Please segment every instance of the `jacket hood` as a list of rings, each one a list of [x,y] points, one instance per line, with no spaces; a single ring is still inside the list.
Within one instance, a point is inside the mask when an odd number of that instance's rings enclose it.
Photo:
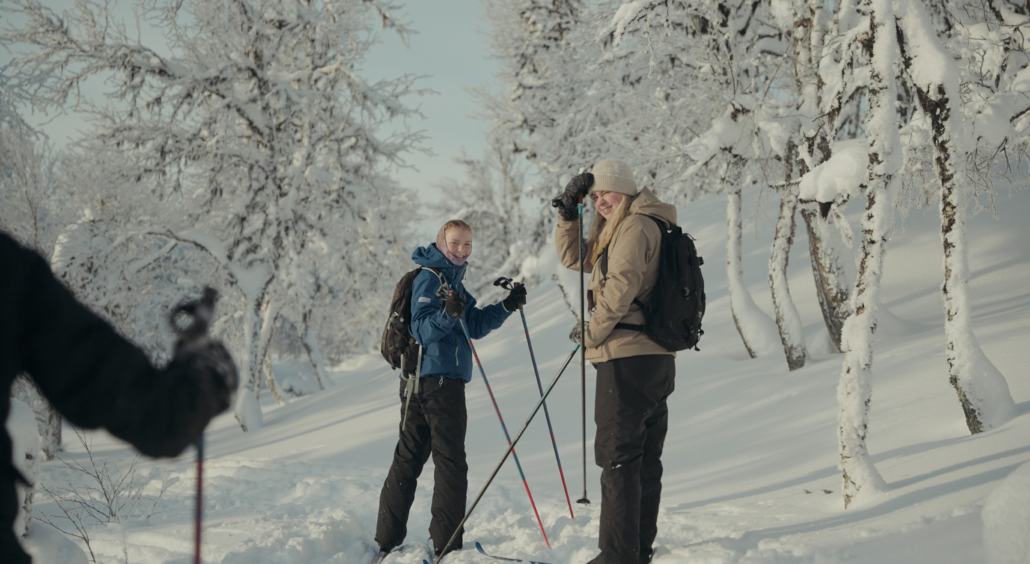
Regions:
[[[660,201],[653,193],[650,189],[645,187],[641,189],[630,205],[629,213],[651,216],[663,220],[670,226],[677,225],[677,212],[675,206]]]
[[[452,285],[461,283],[467,264],[461,266],[457,266],[450,262],[437,247],[434,242],[426,246],[417,248],[412,255],[412,259],[416,264],[436,269],[442,273]]]

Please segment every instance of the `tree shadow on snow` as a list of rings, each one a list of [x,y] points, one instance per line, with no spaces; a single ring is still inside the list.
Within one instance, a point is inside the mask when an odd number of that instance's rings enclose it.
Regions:
[[[952,493],[1003,479],[1024,462],[1021,462],[910,492],[884,501],[874,506],[855,510],[843,510],[840,514],[807,522],[768,528],[746,532],[738,538],[715,538],[702,540],[685,546],[699,546],[710,543],[716,543],[744,553],[749,550],[757,549],[763,540],[780,538],[785,536],[815,533],[846,526],[852,527],[897,511]],[[1028,451],[1029,447],[1016,451]],[[928,475],[915,480],[927,479]],[[892,489],[899,487],[892,484]]]
[[[786,489],[804,486],[814,489],[821,489],[811,483],[840,476],[840,472],[836,466],[829,466],[792,479],[747,490],[682,504],[667,508],[669,512],[681,512],[711,504],[730,502],[755,496],[767,494]],[[1030,452],[1030,444],[1023,447],[996,453],[959,463],[917,476],[907,478],[889,484],[891,490],[897,490],[941,475],[988,462]],[[895,458],[914,456],[971,439],[974,437],[964,436],[903,446],[873,455],[874,463],[879,464]],[[1017,409],[1021,414],[1030,410],[1030,401],[1017,404]]]

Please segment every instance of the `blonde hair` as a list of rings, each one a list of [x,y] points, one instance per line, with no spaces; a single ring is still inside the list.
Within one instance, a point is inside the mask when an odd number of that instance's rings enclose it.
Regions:
[[[633,196],[624,195],[623,199],[613,211],[609,220],[605,219],[600,213],[596,213],[595,218],[591,226],[586,246],[591,249],[590,265],[596,265],[598,259],[606,247],[610,244],[613,237],[628,213]]]
[[[460,219],[453,219],[445,223],[442,229],[443,234],[446,234],[447,231],[452,228],[458,228],[465,229],[472,233],[472,229],[470,225],[464,221]]]

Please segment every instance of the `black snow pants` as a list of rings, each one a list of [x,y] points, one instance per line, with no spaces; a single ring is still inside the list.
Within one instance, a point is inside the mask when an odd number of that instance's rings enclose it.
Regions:
[[[419,390],[411,398],[406,421],[401,428],[391,467],[381,492],[375,540],[386,551],[401,544],[406,537],[408,515],[415,496],[417,479],[431,454],[435,467],[433,496],[431,507],[432,518],[429,531],[436,549],[441,550],[453,534],[464,516],[467,492],[467,466],[465,448],[467,417],[465,398],[465,382],[457,379],[425,377],[419,381]],[[462,548],[462,531],[451,545],[448,551]],[[405,381],[400,380],[401,412],[403,418]]]
[[[595,405],[595,463],[602,468],[601,481],[602,498],[599,546],[601,553],[591,564],[645,564],[650,562],[657,530],[657,519],[662,486],[661,482],[663,467],[660,460],[668,427],[667,397],[674,391],[675,361],[674,356],[661,354],[629,357],[596,364],[597,378]]]

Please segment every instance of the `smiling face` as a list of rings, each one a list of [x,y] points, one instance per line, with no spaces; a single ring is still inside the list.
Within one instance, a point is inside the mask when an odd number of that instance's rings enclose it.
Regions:
[[[607,220],[614,211],[626,196],[619,192],[596,190],[590,193],[590,197],[593,202],[595,207],[600,214]]]
[[[472,234],[470,230],[459,227],[449,227],[445,234],[445,242],[448,252],[457,260],[459,265],[464,263],[472,252]]]

